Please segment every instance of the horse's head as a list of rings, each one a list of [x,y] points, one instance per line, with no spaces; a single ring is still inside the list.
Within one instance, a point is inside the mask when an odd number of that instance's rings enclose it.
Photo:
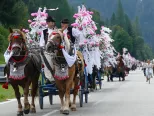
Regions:
[[[52,32],[48,39],[48,41],[46,45],[46,51],[49,53],[55,53],[60,52],[63,47],[64,49],[64,45],[65,43],[65,47],[69,48],[70,47],[68,42],[70,41],[66,41],[69,39],[65,39],[65,37],[62,32],[62,31],[57,30],[53,32]]]
[[[62,37],[63,37],[62,33],[58,32],[59,31],[55,31],[50,34],[53,34],[49,36],[48,41],[46,45],[46,51],[49,53],[55,53],[55,52],[60,50],[60,46],[62,42]]]
[[[10,46],[10,51],[12,52],[13,56],[19,56],[23,54],[21,53],[26,51],[26,49],[25,37],[24,33],[17,29],[14,30],[10,29],[10,34],[8,40],[9,38]]]

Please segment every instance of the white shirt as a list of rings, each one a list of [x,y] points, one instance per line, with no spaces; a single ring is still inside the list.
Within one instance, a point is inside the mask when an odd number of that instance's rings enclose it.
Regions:
[[[42,30],[40,41],[39,43],[40,47],[44,47],[45,45],[45,43],[43,31]],[[50,34],[55,30],[53,29],[48,28],[47,34],[48,32],[48,36],[49,38]]]
[[[78,37],[79,39],[80,37],[81,32],[77,29],[76,28],[72,28],[72,34],[76,39],[76,41]],[[67,34],[68,30],[67,28],[62,32],[65,34]]]

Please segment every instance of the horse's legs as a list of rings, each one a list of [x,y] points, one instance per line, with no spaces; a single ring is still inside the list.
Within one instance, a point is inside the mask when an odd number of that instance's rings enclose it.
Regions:
[[[121,81],[121,76],[122,76],[120,71],[119,76],[119,81]]]
[[[111,82],[113,82],[113,78],[112,74],[109,74],[109,75]]]
[[[20,98],[21,98],[21,94],[20,94],[18,85],[11,84],[15,92],[15,94],[18,104],[18,114],[16,115],[21,116],[23,116],[23,113],[22,106]]]
[[[96,87],[96,79],[97,73],[95,72],[92,77],[92,87],[95,91]]]
[[[31,82],[31,81],[28,80],[25,85],[26,86],[22,86],[24,90],[24,113],[27,114],[30,112],[30,105],[28,99],[29,90],[29,86]]]
[[[34,77],[32,81],[31,95],[32,97],[31,105],[30,110],[31,113],[36,113],[35,104],[35,97],[37,92],[38,86],[38,82],[39,74],[38,76]]]
[[[107,81],[109,82],[111,79],[109,75],[107,73]]]
[[[125,73],[126,72],[122,73],[122,81],[125,81]]]
[[[70,91],[73,80],[69,80],[65,83],[68,83],[66,84],[65,97],[65,101],[64,105],[63,114],[69,114],[69,109],[70,95]],[[70,76],[70,78],[71,78],[71,77]]]
[[[121,76],[119,76],[119,81],[121,81]]]
[[[61,105],[60,112],[62,113],[64,109],[64,92],[63,91],[59,91],[59,96],[61,101]]]
[[[76,96],[78,93],[78,87],[77,89],[78,85],[79,79],[78,77],[75,77],[74,84],[75,82],[73,93],[73,102],[71,106],[71,110],[74,111],[76,111]]]

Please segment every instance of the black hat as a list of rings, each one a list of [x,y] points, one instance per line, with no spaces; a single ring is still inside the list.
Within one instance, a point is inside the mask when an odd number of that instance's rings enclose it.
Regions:
[[[68,19],[64,19],[60,22],[64,24],[69,24],[69,20]]]
[[[48,16],[46,20],[46,22],[55,22],[54,18],[50,16]]]

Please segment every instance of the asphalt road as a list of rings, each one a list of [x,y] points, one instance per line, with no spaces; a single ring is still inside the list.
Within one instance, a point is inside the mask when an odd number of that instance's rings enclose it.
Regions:
[[[145,80],[145,76],[144,78],[143,73],[140,69],[135,71],[131,71],[125,82],[119,82],[118,79],[113,79],[116,81],[112,82],[108,82],[104,81],[103,84],[103,88],[94,92],[89,93],[89,103],[84,103],[84,105],[81,109],[79,106],[79,102],[77,100],[77,111],[74,112],[70,111],[70,116],[154,116],[154,81],[152,78],[151,80],[151,84],[146,83]],[[43,111],[42,109],[41,111],[38,104],[38,98],[36,98],[36,103],[37,109],[36,107],[37,113],[35,114],[30,114],[25,116],[63,116],[63,114],[60,114],[59,110],[60,108],[60,103],[59,98],[58,96],[54,96],[54,104],[51,106],[49,103],[48,97],[45,98],[44,102],[45,102]],[[12,101],[0,103],[0,116],[16,116],[17,106],[17,102],[13,100]]]

